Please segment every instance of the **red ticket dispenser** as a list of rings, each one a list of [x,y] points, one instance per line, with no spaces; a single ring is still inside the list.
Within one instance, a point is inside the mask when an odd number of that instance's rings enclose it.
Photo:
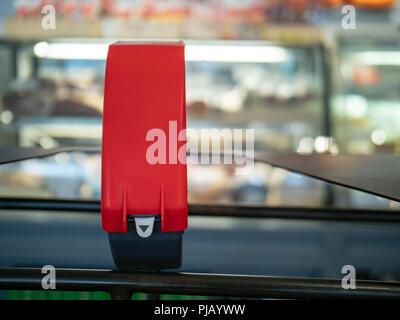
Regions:
[[[110,246],[117,267],[128,270],[176,268],[181,265],[181,244],[183,231],[187,228],[187,195],[185,82],[184,46],[182,42],[117,42],[109,47],[106,68],[103,123],[102,158],[102,184],[101,205],[103,229],[109,233]]]

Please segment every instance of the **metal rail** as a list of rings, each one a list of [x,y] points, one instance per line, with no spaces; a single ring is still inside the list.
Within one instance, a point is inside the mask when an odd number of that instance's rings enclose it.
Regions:
[[[190,204],[188,208],[190,216],[205,216],[251,218],[276,218],[293,219],[316,220],[350,221],[369,222],[389,222],[400,223],[400,211],[392,210],[375,210],[353,209],[327,208],[283,207],[249,206],[224,205],[208,204]],[[100,213],[100,201],[94,200],[69,200],[37,199],[0,198],[0,209],[38,210],[67,211]]]
[[[344,290],[341,286],[341,280],[331,279],[276,277],[180,273],[160,272],[156,273],[138,272],[130,273],[106,270],[91,270],[57,269],[56,275],[57,281],[57,290],[90,291],[104,291],[110,293],[112,299],[129,299],[132,293],[177,294],[258,298],[309,299],[315,298],[322,299],[336,298],[345,299],[379,298],[400,299],[400,283],[358,280],[356,290]],[[348,221],[400,222],[400,212],[395,211],[304,208],[283,208],[213,205],[189,205],[189,214],[193,216],[216,216],[239,217],[268,218],[282,218]],[[49,200],[33,199],[0,199],[0,209],[50,210],[55,212],[60,211],[91,212],[98,214],[100,210],[100,201]],[[40,269],[28,268],[0,268],[0,290],[42,290],[41,283],[43,275]]]
[[[364,299],[368,298],[381,299],[400,299],[400,283],[358,280],[356,289],[343,290],[341,286],[341,280],[331,279],[277,277],[207,274],[181,273],[171,273],[167,272],[149,273],[141,272],[127,273],[118,271],[100,270],[56,269],[56,290],[77,291],[104,291],[110,293],[112,299],[129,299],[133,292],[165,294],[180,294],[213,296],[260,298],[305,299]],[[39,268],[0,268],[0,290],[43,290],[41,284],[43,275]]]

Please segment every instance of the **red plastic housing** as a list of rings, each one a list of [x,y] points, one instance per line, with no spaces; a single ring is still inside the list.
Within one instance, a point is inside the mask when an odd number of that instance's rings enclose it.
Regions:
[[[186,128],[185,77],[184,46],[182,42],[117,42],[109,47],[106,67],[103,122],[102,157],[102,184],[101,205],[103,230],[111,232],[127,232],[127,214],[161,214],[161,227],[163,232],[182,231],[187,228],[187,177],[186,154],[184,164],[182,161],[170,159],[170,154],[186,145],[186,135],[178,142],[177,135]],[[150,141],[146,140],[147,134],[151,129],[162,129],[166,136],[166,164],[150,164],[146,157],[147,149],[158,140]]]

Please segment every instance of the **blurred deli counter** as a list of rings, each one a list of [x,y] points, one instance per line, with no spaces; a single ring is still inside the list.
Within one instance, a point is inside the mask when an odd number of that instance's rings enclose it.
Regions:
[[[212,40],[185,41],[187,118],[189,128],[199,130],[203,128],[243,128],[254,129],[255,151],[297,152],[304,153],[325,152],[336,153],[341,152],[366,153],[399,151],[400,130],[396,116],[400,117],[400,108],[394,109],[399,100],[400,88],[395,76],[396,72],[391,66],[371,64],[372,57],[385,55],[384,61],[397,62],[397,48],[370,47],[371,55],[365,54],[365,47],[341,43],[339,60],[340,76],[333,72],[332,52],[328,52],[321,43],[289,45],[277,42]],[[36,40],[38,41],[4,40],[0,43],[1,74],[0,79],[0,144],[11,146],[39,146],[46,148],[65,146],[100,146],[105,62],[109,40],[83,39]],[[389,208],[392,204],[386,200],[337,187],[257,162],[252,173],[246,176],[235,176],[234,165],[190,165],[188,171],[189,201],[193,203],[201,202],[262,204],[276,206],[332,206]],[[100,199],[100,153],[76,152],[0,166],[0,196],[47,197],[83,199]],[[332,135],[334,139],[327,149],[326,140]]]
[[[400,42],[397,30],[387,27],[374,31],[380,35],[373,36],[363,33],[357,37],[341,36],[338,41],[340,50],[338,56],[339,63],[337,92],[332,103],[332,109],[336,119],[335,137],[340,140],[343,147],[343,152],[363,154],[380,153],[400,154],[400,148],[400,48]]]

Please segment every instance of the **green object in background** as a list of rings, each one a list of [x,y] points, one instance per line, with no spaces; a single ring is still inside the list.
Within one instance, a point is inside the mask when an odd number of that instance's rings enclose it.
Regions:
[[[5,292],[5,299],[8,300],[110,300],[110,295],[106,292],[98,291],[92,292],[70,291],[46,290],[10,290]],[[207,300],[211,297],[203,296],[175,295],[174,295],[163,294],[158,296],[160,300]],[[152,296],[144,293],[133,293],[131,300],[148,300],[152,298]]]
[[[148,300],[148,295],[144,293],[134,293],[132,296],[131,300]]]
[[[40,290],[36,291],[24,290],[9,290],[6,294],[6,299],[9,300],[110,300],[110,296],[108,293],[99,291],[93,292],[78,292],[72,291]]]

